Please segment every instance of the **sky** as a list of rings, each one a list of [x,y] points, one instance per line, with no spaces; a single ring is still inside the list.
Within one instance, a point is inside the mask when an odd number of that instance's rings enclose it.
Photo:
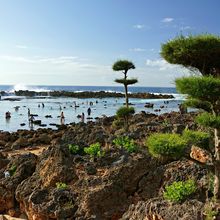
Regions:
[[[135,86],[158,86],[167,87],[174,86],[174,79],[188,74],[187,70],[182,67],[169,64],[160,57],[160,45],[181,34],[186,35],[204,33],[220,34],[220,19],[219,12],[220,0],[93,0],[0,0],[0,84],[14,85],[18,84],[31,85],[72,85],[117,86],[113,79],[122,77],[121,73],[112,71],[112,64],[119,59],[126,59],[132,61],[137,68],[128,73],[129,77],[137,77],[139,82]]]

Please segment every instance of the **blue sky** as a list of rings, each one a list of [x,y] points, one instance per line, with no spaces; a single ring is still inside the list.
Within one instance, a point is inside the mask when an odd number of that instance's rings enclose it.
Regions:
[[[116,85],[113,80],[121,74],[112,71],[111,66],[117,59],[125,59],[132,60],[136,66],[135,70],[130,71],[129,76],[139,78],[138,86],[173,86],[174,79],[188,73],[185,69],[167,63],[159,56],[160,44],[180,34],[188,34],[207,33],[220,34],[220,19],[219,12],[220,0],[132,0],[14,0],[0,0],[0,84],[56,85]]]

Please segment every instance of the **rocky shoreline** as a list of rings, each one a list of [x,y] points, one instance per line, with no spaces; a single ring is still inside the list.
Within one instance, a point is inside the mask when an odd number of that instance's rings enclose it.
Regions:
[[[100,91],[96,92],[92,92],[88,91],[80,92],[60,91],[40,92],[25,90],[18,90],[20,91],[15,91],[15,95],[18,96],[24,96],[28,97],[41,96],[61,97],[83,98],[119,98],[124,97],[124,93],[112,92]],[[150,99],[173,99],[174,97],[173,95],[165,94],[142,93],[130,93],[129,96],[129,98],[133,98]]]
[[[204,195],[208,187],[206,170],[187,160],[167,161],[159,161],[150,156],[145,146],[146,139],[152,132],[168,132],[181,133],[186,126],[191,129],[198,129],[197,125],[193,121],[194,113],[181,114],[176,112],[167,113],[159,116],[143,112],[135,115],[131,120],[128,133],[122,126],[113,124],[114,117],[105,117],[94,122],[82,123],[74,123],[68,126],[61,126],[58,130],[46,129],[39,129],[35,131],[20,130],[12,133],[6,132],[0,132],[0,213],[31,220],[62,219],[88,220],[92,219],[103,220],[134,220],[159,219],[168,220],[185,219],[190,220],[203,219],[205,199]],[[163,199],[162,194],[165,186],[175,181],[185,180],[193,177],[200,189],[193,196],[182,203],[174,204],[169,203]],[[71,154],[68,147],[69,144],[74,144],[82,148],[98,142],[100,143],[105,153],[102,157],[91,157],[83,153]],[[121,136],[127,136],[133,139],[138,146],[138,151],[131,153],[116,147],[112,143],[115,138]],[[13,167],[13,172],[7,178],[4,171],[11,171]],[[57,183],[63,183],[65,187],[57,187]]]

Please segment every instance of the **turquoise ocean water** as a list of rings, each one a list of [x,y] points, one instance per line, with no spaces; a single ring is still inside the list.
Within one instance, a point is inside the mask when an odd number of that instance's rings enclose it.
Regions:
[[[89,106],[89,102],[94,102],[93,106],[90,106],[91,110],[91,118],[100,117],[103,115],[110,116],[114,115],[117,109],[122,106],[124,102],[124,98],[112,98],[96,99],[92,98],[88,99],[66,98],[53,98],[49,96],[49,91],[55,90],[76,91],[103,91],[122,92],[124,91],[123,87],[85,86],[31,86],[17,85],[13,86],[9,85],[0,86],[0,91],[6,91],[8,96],[2,96],[0,103],[1,106],[0,111],[0,130],[9,131],[11,132],[20,129],[30,129],[28,118],[28,107],[32,114],[37,114],[36,120],[41,120],[46,127],[55,128],[54,126],[48,125],[52,123],[59,124],[61,123],[59,116],[63,110],[65,118],[65,124],[68,124],[72,122],[80,122],[76,115],[81,115],[83,111],[86,119],[87,115],[87,110]],[[134,105],[136,112],[145,111],[151,113],[157,113],[153,111],[163,105],[165,106],[158,114],[174,111],[178,111],[178,105],[184,100],[184,96],[177,93],[175,88],[156,87],[130,87],[128,92],[146,92],[168,94],[173,94],[176,98],[168,100],[170,104],[164,105],[164,99],[130,99],[130,102]],[[48,91],[48,96],[46,97],[29,98],[25,97],[18,97],[23,99],[19,101],[4,101],[5,98],[14,97],[13,91],[15,90]],[[154,103],[154,109],[145,108],[144,106],[146,102]],[[5,119],[5,112],[11,111],[11,118],[8,120]],[[74,108],[74,102],[80,107]],[[45,115],[51,115],[51,118],[46,118]],[[33,129],[38,129],[40,126],[34,126]],[[18,110],[15,109],[16,106],[20,106]],[[44,108],[42,107],[42,103],[44,103]],[[26,124],[23,126],[20,124]]]

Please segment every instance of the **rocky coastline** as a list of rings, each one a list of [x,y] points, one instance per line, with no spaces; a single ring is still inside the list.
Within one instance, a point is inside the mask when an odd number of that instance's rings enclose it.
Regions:
[[[145,145],[147,137],[154,132],[161,132],[180,133],[187,127],[194,130],[198,128],[193,119],[196,113],[190,113],[182,114],[174,112],[158,115],[142,112],[133,116],[129,124],[129,130],[125,131],[122,125],[114,125],[114,117],[103,117],[94,122],[82,123],[76,123],[66,126],[61,126],[58,130],[46,129],[39,129],[35,131],[21,130],[12,133],[0,131],[0,214],[30,220],[64,219],[89,220],[93,219],[102,220],[140,220],[153,219],[164,220],[185,219],[190,220],[203,219],[205,199],[204,195],[208,188],[207,171],[186,159],[173,161],[173,160],[162,161],[152,158],[149,154]],[[165,186],[175,181],[183,180],[194,178],[199,188],[195,194],[184,202],[174,205],[164,200],[162,194]],[[71,154],[68,148],[69,144],[75,144],[82,148],[98,142],[106,153],[101,157],[91,157],[83,153]],[[133,139],[138,146],[138,151],[129,153],[122,149],[115,147],[112,142],[117,136],[127,136]],[[5,177],[5,171],[11,170],[15,168],[9,177]],[[57,187],[57,183],[63,183],[65,187]]]
[[[41,96],[61,97],[83,98],[119,98],[124,97],[124,93],[114,92],[99,91],[95,92],[87,91],[80,92],[60,91],[40,92],[25,90],[18,90],[20,91],[15,91],[15,95],[18,96],[24,96],[28,97]],[[129,98],[133,98],[150,99],[173,99],[174,97],[173,95],[165,94],[142,93],[141,93],[129,93]]]

